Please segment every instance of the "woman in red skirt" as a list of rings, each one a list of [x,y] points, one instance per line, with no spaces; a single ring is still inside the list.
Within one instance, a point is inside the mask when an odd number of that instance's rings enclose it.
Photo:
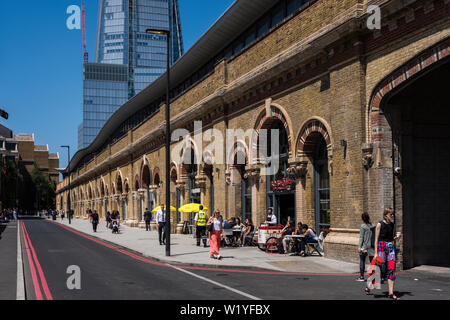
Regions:
[[[209,220],[207,224],[207,228],[210,232],[210,258],[215,259],[222,259],[222,257],[219,253],[221,239],[223,231],[222,217],[220,215],[220,211],[216,210],[213,215]],[[210,229],[211,227],[212,225],[212,229]]]

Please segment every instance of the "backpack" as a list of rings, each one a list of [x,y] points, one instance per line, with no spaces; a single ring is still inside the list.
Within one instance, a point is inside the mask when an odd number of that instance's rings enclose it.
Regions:
[[[375,248],[375,240],[376,226],[372,226],[371,228],[370,226],[371,236],[371,248]]]

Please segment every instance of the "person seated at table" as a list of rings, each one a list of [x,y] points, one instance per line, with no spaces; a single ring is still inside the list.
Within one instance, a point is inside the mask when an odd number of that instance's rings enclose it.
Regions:
[[[268,224],[270,226],[276,226],[277,224],[277,218],[275,214],[273,212],[273,208],[269,207],[267,211],[267,218],[265,222],[265,224]]]
[[[246,219],[244,224],[241,224],[242,229],[241,233],[240,242],[243,246],[245,244],[245,240],[247,236],[248,238],[252,232],[253,232],[255,228],[251,219],[247,218]]]
[[[227,220],[224,220],[222,224],[224,231],[224,233],[225,237],[221,240],[223,240],[222,243],[223,246],[229,246],[233,245],[233,232],[231,231],[236,224],[236,218],[234,217],[232,217]]]
[[[302,224],[302,229],[304,237],[301,241],[300,243],[301,249],[300,255],[303,256],[305,256],[305,245],[309,243],[318,243],[318,238],[314,231],[305,224],[303,226]]]
[[[240,218],[238,217],[236,217],[235,220],[236,223],[234,227],[233,228],[233,241],[236,245],[240,245],[240,241],[242,228],[242,224]]]
[[[301,248],[300,243],[300,239],[298,238],[293,238],[294,243],[293,244],[293,250],[296,255],[300,255]],[[294,232],[293,231],[293,235],[301,235],[303,234],[302,225],[303,225],[302,222],[298,222]]]
[[[232,229],[236,224],[236,219],[237,218],[233,217],[229,219],[228,220],[223,222],[223,228],[226,229]]]
[[[288,235],[292,235],[294,232],[294,226],[292,222],[290,221],[288,221],[286,225],[282,230],[282,241],[284,252],[285,253],[287,253],[288,249],[287,251],[288,242],[289,244],[292,240],[292,238],[286,237],[284,236]]]

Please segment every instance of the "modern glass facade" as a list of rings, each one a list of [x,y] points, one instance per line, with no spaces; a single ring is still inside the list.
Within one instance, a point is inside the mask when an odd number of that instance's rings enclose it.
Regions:
[[[97,63],[123,64],[128,66],[129,82],[129,98],[137,94],[166,71],[166,40],[165,36],[145,34],[147,29],[171,30],[171,61],[172,65],[183,53],[183,48],[179,17],[178,0],[104,0],[100,2],[98,26],[99,30],[97,39],[96,58]]]
[[[95,73],[85,70],[84,74],[83,97],[83,122],[79,128],[79,149],[86,147],[92,142],[109,117],[114,112],[129,99],[144,89],[166,71],[166,36],[146,34],[147,29],[171,30],[171,61],[172,65],[183,53],[183,48],[177,0],[100,0],[97,36],[96,55],[96,64],[100,69]],[[112,73],[117,72],[116,79],[112,79],[108,76],[101,76],[102,71],[111,73],[108,68],[101,69],[100,64],[117,65],[124,68],[112,69]],[[87,63],[90,67],[94,65]]]
[[[128,100],[128,66],[122,65],[91,63],[84,64],[83,81],[83,122],[79,128],[79,149],[87,147],[95,138],[103,126],[112,114],[122,105]]]

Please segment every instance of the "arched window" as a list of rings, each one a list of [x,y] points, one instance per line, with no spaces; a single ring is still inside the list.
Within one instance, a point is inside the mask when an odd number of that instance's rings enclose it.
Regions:
[[[316,231],[319,232],[324,229],[328,229],[330,226],[330,183],[328,167],[328,158],[327,145],[325,140],[321,135],[316,143],[313,157],[314,173],[314,182],[315,204],[316,227]]]

